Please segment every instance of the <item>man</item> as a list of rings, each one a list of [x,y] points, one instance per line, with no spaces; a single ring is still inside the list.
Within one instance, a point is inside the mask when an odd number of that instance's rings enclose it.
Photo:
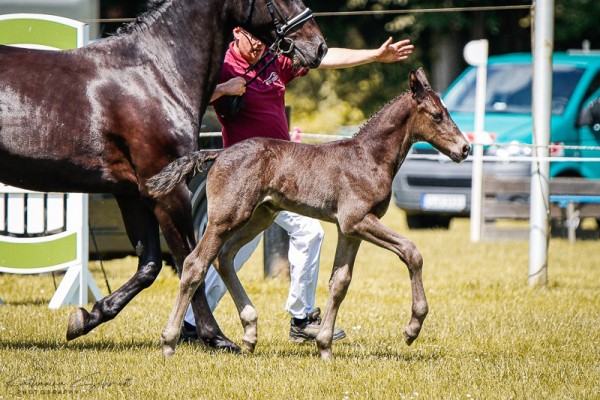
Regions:
[[[307,75],[308,69],[295,67],[290,59],[282,56],[275,59],[250,85],[246,85],[274,55],[268,56],[249,72],[248,68],[260,60],[266,49],[262,42],[238,26],[233,31],[234,40],[230,45],[225,57],[220,80],[211,99],[221,123],[224,147],[228,147],[248,138],[263,137],[285,140],[290,140],[288,125],[285,113],[285,86],[296,77]],[[289,253],[291,284],[285,307],[292,317],[289,336],[293,342],[314,341],[320,327],[320,309],[314,306],[321,245],[323,240],[323,230],[318,220],[285,211],[277,216],[274,222],[286,230],[290,236],[290,248]],[[394,62],[404,60],[412,53],[413,47],[408,39],[393,43],[391,36],[379,49],[357,50],[330,47],[319,68],[345,68],[372,62]],[[227,289],[214,268],[210,268],[205,279],[205,289],[210,309],[214,310]],[[237,272],[259,245],[260,234],[238,252],[234,260],[234,267]],[[191,308],[188,308],[181,337],[188,340],[196,338],[194,317]],[[232,111],[218,100],[225,96],[238,96],[243,95],[243,106],[238,110]],[[333,341],[343,339],[346,335],[342,329],[335,328]]]

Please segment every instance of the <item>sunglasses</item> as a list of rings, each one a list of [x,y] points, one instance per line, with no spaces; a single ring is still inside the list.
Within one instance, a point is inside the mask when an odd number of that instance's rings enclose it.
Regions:
[[[240,29],[240,31],[247,39],[251,44],[256,44],[254,45],[262,44],[261,40],[253,36],[253,35],[246,31],[242,29]]]

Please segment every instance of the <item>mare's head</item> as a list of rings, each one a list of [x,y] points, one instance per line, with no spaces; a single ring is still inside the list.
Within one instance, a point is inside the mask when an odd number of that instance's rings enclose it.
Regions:
[[[284,54],[292,58],[296,64],[313,68],[317,68],[328,49],[318,26],[312,17],[312,12],[305,6],[301,0],[230,0],[233,6],[237,5],[240,10],[244,10],[237,24],[258,38],[269,47],[275,43]]]
[[[470,145],[465,136],[457,126],[450,116],[446,108],[437,94],[432,90],[422,69],[421,67],[417,72],[411,71],[409,76],[410,88],[412,95],[413,106],[415,109],[411,117],[411,134],[414,141],[424,141],[429,143],[442,153],[447,156],[455,162],[460,162],[467,158],[470,150]]]

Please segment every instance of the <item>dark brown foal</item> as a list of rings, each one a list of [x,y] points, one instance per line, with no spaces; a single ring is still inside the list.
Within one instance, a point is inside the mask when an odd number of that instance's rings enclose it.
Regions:
[[[173,355],[183,317],[193,295],[203,280],[210,265],[214,262],[234,300],[244,328],[243,345],[252,352],[257,342],[257,315],[233,268],[233,258],[240,248],[268,226],[280,210],[287,210],[334,223],[338,226],[338,242],[329,288],[329,295],[321,329],[316,340],[322,358],[331,358],[332,335],[337,314],[349,286],[356,255],[363,239],[397,254],[409,269],[412,292],[412,317],[404,331],[404,339],[409,346],[418,336],[428,310],[421,274],[423,259],[413,243],[384,226],[380,220],[390,204],[392,181],[413,143],[417,141],[426,141],[456,162],[462,162],[471,151],[468,141],[452,120],[437,94],[431,90],[423,71],[409,73],[410,90],[390,102],[369,121],[354,138],[318,145],[310,145],[260,138],[248,140],[221,151],[199,151],[172,163],[147,184],[157,197],[168,193],[175,185],[197,169],[205,168],[207,161],[216,160],[208,175],[207,193],[209,212],[207,229],[198,246],[185,260],[180,289],[175,306],[162,336],[163,354],[168,357]]]

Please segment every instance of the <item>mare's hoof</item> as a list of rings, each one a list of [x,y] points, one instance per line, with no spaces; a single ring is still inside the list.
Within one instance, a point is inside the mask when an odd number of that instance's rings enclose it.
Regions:
[[[79,308],[73,312],[70,317],[66,337],[67,341],[75,339],[85,334],[84,330],[87,323],[89,319],[89,314],[84,308]]]
[[[213,350],[227,352],[241,355],[242,351],[239,346],[223,336],[219,336],[206,340],[201,340],[202,343],[207,347]]]

